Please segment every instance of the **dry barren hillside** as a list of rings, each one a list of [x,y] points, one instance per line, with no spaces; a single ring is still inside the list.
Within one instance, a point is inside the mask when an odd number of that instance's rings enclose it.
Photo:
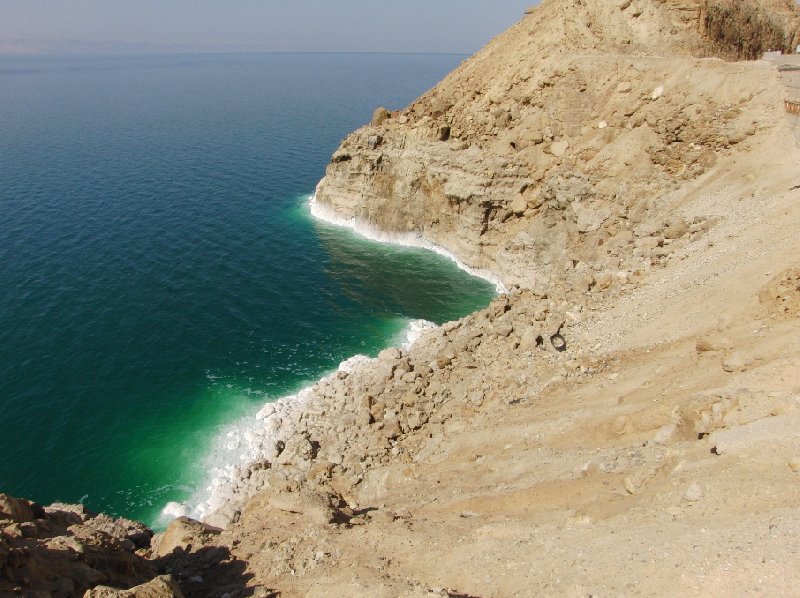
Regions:
[[[318,200],[338,214],[366,221],[384,230],[415,231],[461,256],[468,264],[500,273],[507,283],[545,289],[559,287],[572,270],[608,269],[603,245],[620,231],[670,218],[669,205],[660,200],[667,191],[708,171],[720,158],[734,153],[767,122],[777,122],[782,108],[772,69],[704,58],[718,43],[703,36],[707,3],[689,1],[585,2],[550,0],[498,38],[407,109],[396,112],[377,111],[372,123],[344,141],[318,190]]]
[[[377,110],[373,122],[344,139],[318,189],[316,213],[374,231],[418,235],[457,254],[467,265],[492,271],[509,287],[488,309],[426,333],[409,351],[386,350],[375,360],[322,379],[297,402],[267,406],[261,414],[264,455],[217,495],[222,507],[204,523],[178,519],[147,548],[134,545],[132,524],[78,517],[83,532],[143,561],[165,577],[127,595],[104,589],[94,596],[475,596],[798,596],[800,534],[800,152],[784,111],[786,93],[773,62],[725,60],[775,42],[795,43],[797,10],[791,2],[706,2],[687,0],[547,0],[412,105],[399,111]],[[76,568],[85,564],[88,541],[62,546],[51,538],[68,534],[31,507],[24,516],[1,505],[0,591],[58,591],[30,565],[41,546],[72,552]],[[732,44],[727,27],[733,22],[747,47]],[[147,570],[128,563],[130,585]]]

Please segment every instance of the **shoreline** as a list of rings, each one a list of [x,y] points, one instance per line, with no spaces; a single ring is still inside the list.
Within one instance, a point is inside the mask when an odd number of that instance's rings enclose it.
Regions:
[[[288,420],[291,411],[300,411],[307,402],[316,385],[334,377],[344,368],[358,363],[359,358],[370,359],[365,356],[357,355],[339,364],[335,371],[322,376],[317,382],[296,392],[266,403],[254,414],[233,422],[220,430],[205,460],[205,465],[211,472],[207,485],[185,504],[167,505],[162,513],[166,516],[176,516],[186,515],[201,521],[206,521],[225,508],[227,504],[233,501],[247,479],[244,474],[253,465],[261,459],[269,458],[271,440],[281,426],[284,419]]]
[[[162,509],[158,519],[159,525],[166,525],[174,518],[185,516],[224,527],[232,518],[243,499],[247,500],[261,481],[258,475],[253,482],[253,470],[264,461],[273,462],[281,453],[275,447],[283,441],[279,437],[290,437],[300,432],[297,422],[315,396],[317,390],[331,384],[342,376],[366,371],[377,363],[379,358],[356,353],[314,382],[294,393],[280,397],[261,406],[255,413],[231,422],[220,430],[203,461],[203,466],[209,473],[201,487],[183,502],[170,501]],[[428,241],[417,234],[392,235],[356,221],[339,218],[316,201],[316,195],[310,195],[305,203],[312,218],[333,225],[349,229],[361,237],[380,243],[425,249],[451,260],[464,272],[493,284],[498,295],[507,294],[507,288],[494,274],[469,267],[451,252]],[[394,342],[383,349],[391,351],[397,349],[406,352],[423,336],[442,327],[426,320],[409,320],[403,332],[405,339],[398,343]]]
[[[277,436],[291,436],[298,431],[292,429],[297,415],[303,413],[303,409],[314,397],[316,389],[334,381],[344,373],[348,375],[367,369],[378,361],[378,357],[356,354],[346,359],[312,383],[291,394],[285,395],[264,404],[254,413],[238,419],[221,428],[203,461],[203,465],[210,473],[197,491],[183,502],[170,501],[162,509],[158,519],[159,525],[165,527],[173,519],[184,516],[207,522],[243,495],[247,495],[252,468],[261,461],[275,459],[275,444],[282,441]],[[409,321],[402,333],[405,339],[384,348],[390,350],[396,345],[403,351],[407,351],[424,335],[441,327],[427,320],[417,319]]]
[[[419,233],[387,233],[365,222],[352,218],[346,218],[339,215],[332,209],[319,203],[316,199],[316,193],[308,198],[307,205],[312,216],[317,219],[326,223],[348,229],[362,237],[377,242],[392,245],[425,249],[433,252],[455,263],[459,269],[475,277],[480,278],[494,285],[497,295],[507,294],[508,289],[498,276],[487,270],[474,268],[466,264],[452,252],[426,239]]]

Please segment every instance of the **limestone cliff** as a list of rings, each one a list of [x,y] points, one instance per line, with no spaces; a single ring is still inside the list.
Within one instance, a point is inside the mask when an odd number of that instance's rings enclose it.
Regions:
[[[582,293],[618,285],[659,256],[620,250],[662,234],[675,220],[666,192],[705,173],[719,158],[775,120],[779,105],[770,97],[773,72],[739,64],[692,57],[711,53],[717,45],[703,35],[707,2],[671,0],[602,1],[547,0],[406,109],[390,113],[377,112],[373,122],[350,135],[335,154],[317,191],[317,201],[342,217],[353,217],[391,231],[415,231],[462,257],[469,265],[498,272],[507,284],[519,284],[544,293]],[[673,231],[677,238],[700,231],[702,222],[686,231]]]

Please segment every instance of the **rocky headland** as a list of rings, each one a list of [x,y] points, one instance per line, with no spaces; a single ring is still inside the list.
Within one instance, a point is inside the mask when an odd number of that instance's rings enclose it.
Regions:
[[[182,517],[154,538],[140,526],[61,505],[44,508],[6,497],[0,501],[0,594],[72,597],[92,588],[90,596],[387,596],[792,595],[797,592],[800,531],[800,151],[785,111],[786,91],[774,62],[748,59],[798,42],[798,11],[794,2],[701,0],[546,0],[410,106],[400,111],[376,110],[373,121],[343,140],[317,190],[315,210],[325,218],[439,246],[473,269],[491,272],[507,288],[484,311],[424,332],[412,346],[351,363],[292,399],[265,406],[251,432],[254,460],[213,491],[203,523]]]

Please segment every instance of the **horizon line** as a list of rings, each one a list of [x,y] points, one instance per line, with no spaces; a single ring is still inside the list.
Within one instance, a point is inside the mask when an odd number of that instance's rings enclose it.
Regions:
[[[149,55],[198,54],[409,54],[432,55],[470,55],[478,50],[471,51],[457,50],[437,51],[362,49],[286,49],[272,48],[258,43],[202,44],[159,42],[117,41],[94,41],[71,39],[12,38],[0,38],[0,55],[54,56],[69,55],[73,56],[82,55]]]
[[[296,55],[328,55],[332,54],[339,55],[432,55],[449,56],[472,56],[474,52],[451,51],[447,52],[425,51],[384,51],[362,50],[179,50],[149,51],[109,51],[105,52],[91,51],[7,51],[0,49],[0,56],[55,57],[55,56],[72,57],[82,56],[91,57],[157,56],[196,55],[245,54]]]

